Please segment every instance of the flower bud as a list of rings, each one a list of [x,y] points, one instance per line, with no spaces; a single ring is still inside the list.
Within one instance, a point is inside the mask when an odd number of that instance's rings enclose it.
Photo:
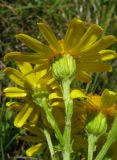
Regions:
[[[71,79],[72,81],[75,76],[76,72],[76,63],[75,59],[71,56],[66,54],[67,55],[63,55],[63,56],[58,58],[58,59],[54,61],[52,66],[53,72],[55,79],[59,81],[62,80],[66,80]]]
[[[86,131],[89,133],[87,134],[92,134],[98,137],[105,133],[107,129],[107,121],[105,115],[101,113],[98,113],[97,115],[92,118],[94,119],[92,119],[88,122],[86,126]]]

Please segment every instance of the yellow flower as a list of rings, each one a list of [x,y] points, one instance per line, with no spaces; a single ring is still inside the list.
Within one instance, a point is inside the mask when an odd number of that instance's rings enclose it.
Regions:
[[[17,63],[19,70],[13,69],[15,68],[8,67],[4,70],[5,74],[7,74],[11,80],[12,80],[20,87],[9,87],[4,89],[4,94],[6,97],[15,98],[21,98],[23,99],[23,103],[11,102],[13,103],[7,103],[7,106],[10,106],[11,108],[15,108],[20,111],[19,112],[16,117],[14,121],[14,125],[19,128],[20,127],[21,127],[26,123],[24,122],[29,121],[33,123],[37,123],[40,113],[40,108],[33,103],[32,95],[35,90],[37,89],[41,91],[45,91],[48,90],[48,92],[53,93],[53,92],[56,87],[56,83],[58,83],[53,80],[55,79],[50,79],[49,76],[49,72],[47,76],[46,72],[47,73],[46,69],[35,73],[31,73],[27,75],[27,73],[32,71],[33,70],[32,65],[26,62],[19,62]],[[34,68],[36,67],[35,65]],[[45,75],[46,73],[46,77]]]
[[[117,98],[117,93],[116,93],[112,91],[107,90],[109,89],[105,89],[102,94],[101,96],[97,95],[91,95],[87,96],[87,99],[85,103],[84,102],[84,106],[88,111],[95,112],[101,112],[106,115],[109,116],[114,116],[117,112],[117,106],[116,102]]]
[[[9,67],[8,67],[4,70],[5,74],[7,74],[11,80],[12,80],[20,87],[8,87],[4,89],[4,95],[7,97],[14,98],[18,98],[23,99],[23,103],[13,102],[7,102],[7,106],[13,109],[15,109],[19,112],[16,117],[14,121],[14,125],[19,128],[20,127],[22,127],[27,121],[31,123],[36,124],[37,123],[40,116],[40,114],[42,114],[43,122],[44,123],[49,126],[50,126],[47,121],[43,111],[33,102],[32,94],[36,91],[35,90],[43,91],[47,91],[49,94],[50,106],[52,107],[53,111],[54,112],[59,113],[61,108],[57,109],[61,104],[63,106],[62,111],[64,110],[64,106],[62,97],[62,93],[57,89],[57,82],[53,80],[55,79],[50,79],[50,73],[47,74],[47,70],[43,70],[38,72],[32,73],[32,70],[37,66],[36,64],[33,68],[30,63],[24,62],[17,62],[17,67],[18,65],[19,70]],[[74,90],[72,91],[71,92],[71,97],[74,98],[85,97],[85,95],[79,90]],[[62,123],[63,125],[63,122],[61,122],[60,121],[65,121],[61,118],[60,118],[63,114],[61,111],[61,115],[57,116],[57,113],[55,118],[60,120],[58,124]],[[26,74],[29,73],[30,71],[30,74]],[[57,107],[56,108],[56,109],[53,108]]]
[[[31,147],[29,147],[26,151],[27,156],[32,156],[36,154],[44,151],[45,155],[44,153],[45,158],[47,156],[45,152],[47,151],[47,154],[49,154],[48,149],[48,147],[46,139],[44,135],[43,130],[44,129],[40,128],[42,126],[48,130],[52,139],[52,142],[56,144],[57,144],[57,140],[55,137],[54,131],[53,130],[50,124],[48,123],[47,118],[44,112],[42,110],[41,113],[41,125],[37,124],[35,126],[28,122],[23,125],[23,128],[28,131],[28,135],[19,137],[22,139],[28,142],[32,142],[33,143]],[[72,123],[72,132],[73,148],[75,152],[79,151],[82,147],[82,149],[86,149],[86,143],[82,136],[79,134],[83,131],[85,122],[84,113],[84,108],[77,106],[78,105],[74,102],[75,104],[73,112]],[[61,94],[53,93],[49,95],[49,99],[51,100],[52,113],[62,133],[64,131],[65,121],[65,111],[64,104],[62,100]],[[85,96],[81,91],[77,90],[73,90],[71,93],[71,97],[74,99],[75,98],[84,98]],[[78,144],[75,143],[75,142],[80,139],[80,143]]]
[[[34,51],[33,53],[27,52],[14,52],[8,53],[4,58],[8,60],[25,61],[35,64],[39,64],[39,65],[36,70],[42,70],[40,69],[46,68],[51,69],[52,64],[55,59],[59,56],[61,55],[68,54],[72,56],[76,59],[77,65],[77,74],[76,78],[82,81],[87,82],[91,79],[91,73],[96,72],[101,72],[110,71],[112,70],[111,65],[105,63],[105,61],[110,60],[116,57],[116,52],[108,49],[105,49],[117,41],[115,37],[111,35],[105,36],[100,38],[101,33],[102,35],[103,30],[100,26],[96,24],[91,24],[87,29],[87,24],[81,20],[77,18],[74,18],[70,23],[68,27],[67,31],[63,39],[59,40],[58,41],[51,29],[47,24],[43,23],[39,23],[38,26],[44,37],[47,41],[49,45],[46,45],[39,41],[25,34],[19,34],[15,37],[22,42],[27,46]]]

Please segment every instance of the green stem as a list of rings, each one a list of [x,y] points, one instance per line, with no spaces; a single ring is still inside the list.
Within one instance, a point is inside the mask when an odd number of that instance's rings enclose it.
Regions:
[[[71,140],[71,121],[73,113],[73,100],[71,99],[70,92],[70,87],[71,81],[69,80],[63,80],[62,83],[62,87],[63,97],[65,105],[65,111],[66,115],[65,120],[65,127],[63,136],[64,140],[64,144],[63,155],[63,160],[70,160],[71,156],[72,147]]]
[[[51,112],[51,110],[50,110],[48,105],[47,98],[42,98],[42,102],[41,103],[42,107],[44,110],[47,117],[48,122],[50,123],[55,132],[56,136],[59,141],[61,146],[63,145],[63,138],[60,130],[57,123],[56,122],[54,117]]]
[[[55,160],[53,159],[54,155],[54,151],[51,139],[49,132],[45,129],[44,130],[44,134],[46,138],[50,152],[50,153],[52,160]]]
[[[4,152],[3,145],[2,137],[1,136],[0,142],[1,154],[1,156],[0,157],[3,159],[1,160],[5,160],[5,156]]]
[[[113,125],[108,135],[107,140],[103,146],[101,150],[97,156],[95,160],[103,160],[104,157],[110,148],[112,144],[117,138],[117,114],[113,123]]]
[[[85,92],[88,93],[88,92],[90,88],[91,83],[88,83],[86,86]]]
[[[100,73],[96,73],[94,80],[94,81],[91,88],[91,92],[94,93],[96,88],[96,84],[98,80],[99,76]]]
[[[90,134],[88,136],[88,160],[93,160],[93,153],[95,149],[95,144],[97,139],[94,135]]]
[[[104,29],[102,36],[106,35],[104,34],[106,33],[111,21],[111,18],[115,10],[116,5],[110,1],[109,2],[109,3],[107,7],[108,11],[108,13],[106,9],[102,17],[101,24],[101,25]]]

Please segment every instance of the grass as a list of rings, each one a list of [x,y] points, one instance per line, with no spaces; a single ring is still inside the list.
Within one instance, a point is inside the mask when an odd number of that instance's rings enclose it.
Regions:
[[[110,34],[114,34],[117,38],[117,1],[115,0],[48,0],[17,0],[14,2],[10,0],[0,0],[0,38],[1,36],[0,43],[1,41],[0,51],[1,59],[0,57],[1,69],[2,69],[6,66],[13,66],[14,64],[3,61],[3,56],[8,52],[15,50],[21,51],[27,49],[22,44],[16,41],[15,35],[19,33],[25,33],[42,40],[43,42],[42,36],[41,36],[37,26],[37,22],[43,21],[47,21],[51,26],[58,37],[62,37],[64,34],[67,27],[69,21],[74,17],[78,17],[90,23],[97,23],[101,25],[104,29],[104,35]],[[8,80],[6,76],[0,71],[0,90],[1,88],[0,94],[1,98],[0,115],[0,156],[1,154],[0,160],[37,160],[34,158],[27,158],[24,151],[28,144],[25,144],[21,141],[17,141],[16,138],[18,135],[19,131],[13,127],[13,120],[12,120],[15,115],[12,111],[5,107],[5,99],[2,94],[2,90],[6,85],[10,85]],[[96,74],[93,79],[92,83],[87,86],[83,83],[82,87],[87,87],[87,90],[95,93],[99,93],[106,87],[115,91],[117,88],[116,81],[117,83],[117,59],[112,62],[113,66],[113,72],[111,73]],[[115,44],[114,49],[117,48]],[[23,155],[23,157],[20,156]]]

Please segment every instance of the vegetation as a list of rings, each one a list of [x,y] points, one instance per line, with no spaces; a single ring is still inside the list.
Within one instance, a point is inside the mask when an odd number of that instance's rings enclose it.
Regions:
[[[11,66],[15,66],[15,62],[4,62],[3,58],[6,53],[17,50],[18,51],[22,50],[26,51],[29,49],[17,41],[16,40],[15,35],[21,33],[25,33],[33,37],[37,38],[43,42],[45,42],[40,33],[38,29],[37,24],[39,22],[45,21],[50,24],[53,30],[57,36],[61,38],[65,33],[68,23],[72,18],[77,17],[91,24],[96,23],[104,28],[104,35],[111,34],[117,36],[117,1],[115,0],[48,0],[18,0],[14,1],[8,0],[0,0],[0,35],[1,39],[0,54],[1,55],[0,62],[0,96],[1,105],[0,108],[0,160],[37,160],[40,156],[39,154],[37,158],[30,158],[25,155],[25,150],[30,147],[30,144],[18,139],[18,137],[23,131],[14,127],[13,122],[14,116],[15,118],[16,113],[12,112],[13,111],[6,107],[6,101],[10,99],[4,97],[2,90],[7,86],[11,86],[12,84],[7,77],[2,71],[6,67]],[[109,89],[117,92],[117,60],[113,60],[111,61],[113,68],[113,72],[107,73],[94,73],[92,82],[87,84],[78,82],[77,81],[72,84],[74,89],[75,86],[80,86],[88,92],[96,93],[101,94],[105,87]],[[114,44],[112,49],[116,50],[117,46]]]

